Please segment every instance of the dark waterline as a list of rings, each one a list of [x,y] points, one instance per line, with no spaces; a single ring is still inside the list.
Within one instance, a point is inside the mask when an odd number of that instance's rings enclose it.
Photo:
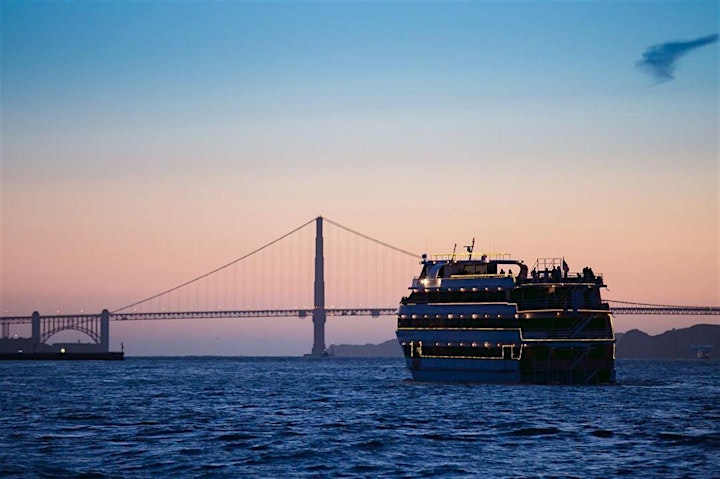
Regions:
[[[0,362],[0,474],[5,477],[148,477],[152,476],[215,477],[478,477],[718,477],[720,466],[720,361],[617,361],[618,385],[586,387],[413,384],[400,359],[206,358],[129,358],[122,362]]]

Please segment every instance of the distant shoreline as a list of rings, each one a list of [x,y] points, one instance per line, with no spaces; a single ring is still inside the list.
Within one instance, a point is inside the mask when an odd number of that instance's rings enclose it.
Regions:
[[[624,333],[616,333],[616,357],[624,359],[694,359],[698,356],[692,346],[703,345],[711,346],[710,357],[720,357],[720,325],[704,324],[699,324],[687,328],[673,329],[657,335],[652,336],[637,329],[633,329]],[[329,350],[335,357],[402,357],[402,352],[397,340],[392,339],[379,344],[353,345],[349,344],[331,345]]]
[[[657,335],[650,335],[635,328],[624,333],[616,333],[616,359],[697,359],[697,346],[709,347],[709,359],[720,359],[720,324],[698,324],[685,328],[673,329]],[[343,358],[403,358],[402,351],[396,339],[390,339],[378,344],[331,344],[328,349],[334,357]],[[237,354],[198,354],[140,355],[126,354],[124,358],[212,358],[216,357],[233,358],[285,358],[292,359],[302,356],[294,355],[272,355],[262,356],[241,354],[239,350]],[[27,337],[18,339],[0,339],[0,352],[16,354],[19,349],[31,350],[28,346],[17,342],[28,341]]]

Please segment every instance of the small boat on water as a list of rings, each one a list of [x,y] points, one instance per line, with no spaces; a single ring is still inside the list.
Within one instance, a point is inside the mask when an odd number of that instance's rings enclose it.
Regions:
[[[603,277],[587,267],[580,273],[571,273],[564,258],[539,258],[530,273],[524,262],[511,259],[510,254],[480,254],[474,259],[471,245],[467,254],[438,255],[432,258],[423,255],[421,272],[412,282],[409,295],[402,298],[397,315],[397,337],[403,350],[407,366],[414,380],[493,383],[594,384],[612,383],[615,379],[615,342],[609,305],[601,300],[601,289],[605,287]]]

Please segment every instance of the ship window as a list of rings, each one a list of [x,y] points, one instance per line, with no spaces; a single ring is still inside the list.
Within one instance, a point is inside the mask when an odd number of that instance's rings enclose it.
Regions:
[[[487,266],[489,265],[482,263],[478,263],[474,264],[470,264],[465,267],[466,273],[466,274],[475,275],[487,274]]]

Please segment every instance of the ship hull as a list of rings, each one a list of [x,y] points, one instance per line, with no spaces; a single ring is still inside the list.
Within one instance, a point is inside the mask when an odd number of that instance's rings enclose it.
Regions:
[[[615,381],[613,338],[584,339],[548,339],[535,335],[530,339],[524,338],[522,329],[448,330],[404,329],[396,332],[404,353],[407,367],[414,381],[487,383],[502,384],[609,384]]]
[[[521,383],[521,376],[518,361],[508,360],[473,360],[453,358],[406,358],[407,367],[415,381],[481,383],[506,384]]]
[[[615,380],[615,371],[613,366],[607,363],[598,367],[579,370],[571,370],[561,366],[543,365],[546,367],[536,368],[528,367],[520,361],[502,360],[496,363],[489,360],[475,360],[460,358],[406,358],[406,365],[414,381],[425,382],[456,382],[502,384],[565,384],[569,385],[598,384],[613,384]]]

